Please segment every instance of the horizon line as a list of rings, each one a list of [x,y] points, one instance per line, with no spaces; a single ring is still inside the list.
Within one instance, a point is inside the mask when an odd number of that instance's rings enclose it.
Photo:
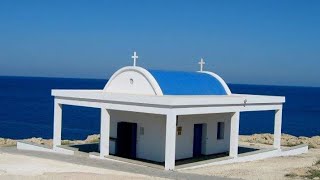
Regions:
[[[0,79],[2,77],[25,78],[39,78],[56,79],[74,79],[91,80],[104,80],[109,81],[109,79],[95,78],[90,78],[72,77],[55,77],[37,76],[28,76],[10,75],[0,75]],[[314,86],[296,85],[287,85],[269,84],[257,84],[245,83],[241,83],[227,82],[228,85],[242,85],[259,86],[267,86],[284,87],[289,87],[306,88],[320,88],[320,86]]]

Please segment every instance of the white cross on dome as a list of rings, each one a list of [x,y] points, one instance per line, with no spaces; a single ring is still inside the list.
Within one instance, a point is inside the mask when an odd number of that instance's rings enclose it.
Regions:
[[[136,62],[138,58],[136,51],[134,51],[134,53],[132,57],[133,61],[133,66],[136,66]]]
[[[203,71],[203,67],[205,63],[202,57],[199,63],[198,63],[200,66],[200,71],[202,72]]]

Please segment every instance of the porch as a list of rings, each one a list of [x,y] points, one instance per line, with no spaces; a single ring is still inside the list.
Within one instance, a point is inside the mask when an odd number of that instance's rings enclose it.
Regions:
[[[175,161],[176,149],[176,125],[178,116],[187,115],[212,114],[217,113],[232,113],[230,128],[230,144],[228,156],[233,159],[238,157],[239,152],[238,147],[239,125],[239,118],[240,112],[249,111],[262,111],[275,110],[274,137],[274,143],[273,148],[280,152],[282,105],[285,101],[284,97],[247,95],[240,95],[236,94],[221,96],[212,95],[206,96],[155,96],[135,95],[108,93],[98,90],[53,90],[51,95],[55,96],[54,109],[54,133],[53,150],[57,152],[75,154],[71,151],[61,148],[62,112],[62,105],[68,105],[89,107],[101,109],[101,123],[100,131],[101,137],[99,147],[100,151],[98,157],[102,159],[111,157],[109,150],[110,128],[110,110],[114,110],[130,112],[135,112],[164,115],[165,117],[165,149],[164,147],[165,157],[164,168],[167,170],[174,170],[177,162]],[[95,154],[90,157],[97,157]]]

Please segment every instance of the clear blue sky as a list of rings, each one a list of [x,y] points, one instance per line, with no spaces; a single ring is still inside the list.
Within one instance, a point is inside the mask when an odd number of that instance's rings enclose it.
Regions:
[[[137,51],[139,56],[138,65],[147,68],[192,71],[199,70],[197,63],[202,56],[206,62],[205,69],[219,73],[228,83],[268,84],[314,86],[320,86],[320,1],[305,0],[245,1],[183,1],[145,0],[129,1],[69,0],[65,1],[33,0],[0,0],[0,75],[59,77],[107,78],[115,71],[124,66],[132,64],[131,55],[133,50]]]

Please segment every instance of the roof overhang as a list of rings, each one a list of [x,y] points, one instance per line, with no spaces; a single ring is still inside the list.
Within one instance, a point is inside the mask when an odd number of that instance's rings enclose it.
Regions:
[[[258,105],[279,104],[283,104],[285,101],[285,97],[279,96],[252,95],[244,94],[220,95],[166,95],[162,96],[142,95],[125,94],[111,93],[107,93],[102,90],[52,90],[52,95],[59,99],[66,99],[102,102],[107,102],[115,104],[134,104],[142,106],[152,106],[173,108],[188,107],[197,107],[220,106],[243,106]]]

